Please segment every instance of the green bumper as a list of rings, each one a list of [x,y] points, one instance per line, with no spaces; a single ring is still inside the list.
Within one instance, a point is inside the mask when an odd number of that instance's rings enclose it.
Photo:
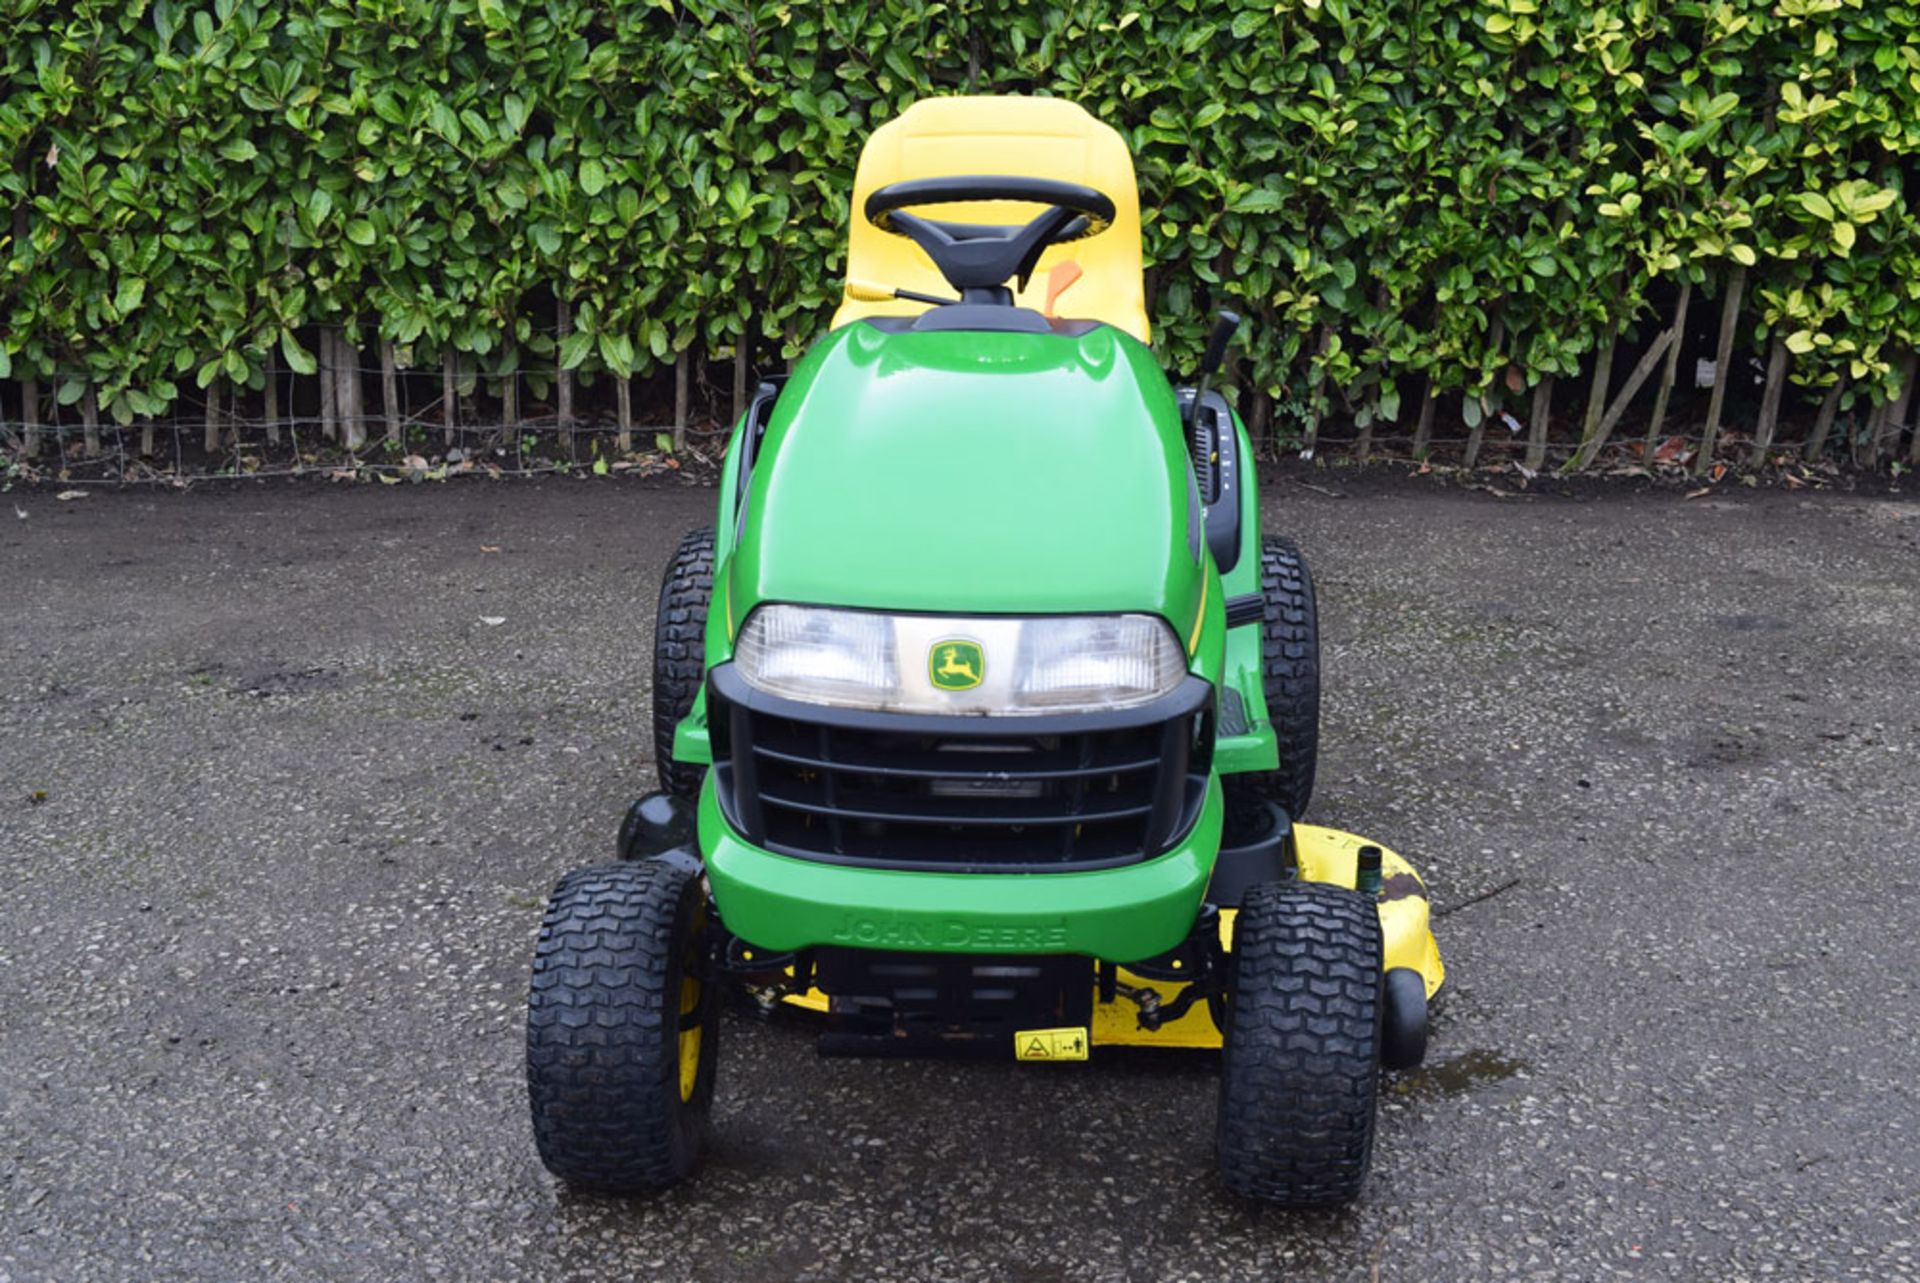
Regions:
[[[1188,935],[1211,875],[1219,844],[1223,810],[1219,780],[1212,778],[1198,819],[1179,844],[1165,854],[1136,865],[1084,872],[1013,874],[940,873],[841,866],[778,855],[749,844],[726,823],[710,773],[699,803],[699,840],[718,912],[731,933],[765,950],[783,952],[822,945],[962,954],[1080,954],[1121,962],[1151,957],[1174,947]]]

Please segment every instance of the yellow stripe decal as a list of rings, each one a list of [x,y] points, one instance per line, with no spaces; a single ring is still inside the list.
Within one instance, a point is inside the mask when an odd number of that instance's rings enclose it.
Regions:
[[[1190,658],[1196,651],[1204,620],[1208,597],[1208,576],[1203,575],[1202,590],[1196,615],[1188,641],[1188,650]]]

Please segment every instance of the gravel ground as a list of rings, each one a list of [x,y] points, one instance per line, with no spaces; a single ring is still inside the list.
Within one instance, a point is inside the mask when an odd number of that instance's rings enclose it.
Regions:
[[[1915,829],[1920,503],[1827,496],[1497,498],[1396,482],[1331,482],[1344,498],[1281,481],[1267,523],[1298,536],[1319,570],[1330,685],[1318,820],[1373,834],[1416,859],[1432,880],[1451,980],[1425,1070],[1389,1080],[1372,1181],[1361,1204],[1341,1215],[1291,1216],[1231,1201],[1209,1175],[1215,1080],[1206,1056],[1109,1053],[1082,1067],[817,1059],[804,1023],[729,1020],[711,1160],[696,1183],[651,1201],[570,1197],[536,1162],[520,1075],[523,989],[542,896],[567,867],[606,857],[621,805],[647,784],[646,663],[657,574],[680,531],[707,518],[709,493],[586,483],[98,494],[80,503],[15,492],[0,512],[0,1279],[1227,1280],[1920,1278],[1920,1115],[1909,1064],[1920,1028]]]

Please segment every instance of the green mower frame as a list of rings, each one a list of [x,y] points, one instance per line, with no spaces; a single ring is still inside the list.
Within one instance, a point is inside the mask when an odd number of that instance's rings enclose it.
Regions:
[[[547,1167],[578,1188],[631,1193],[675,1183],[697,1167],[712,1096],[725,986],[818,1012],[824,1053],[877,1054],[985,1045],[1030,1060],[1075,1060],[1111,1043],[1220,1048],[1219,1170],[1235,1193],[1297,1207],[1340,1205],[1358,1195],[1369,1163],[1379,1073],[1424,1055],[1428,1002],[1444,978],[1419,877],[1397,855],[1360,838],[1304,824],[1318,755],[1319,645],[1313,578],[1294,544],[1262,534],[1251,442],[1224,397],[1206,389],[1238,322],[1223,312],[1195,387],[1174,387],[1142,340],[1136,194],[1118,137],[1070,104],[1018,98],[922,102],[878,133],[861,160],[847,298],[835,328],[784,378],[763,383],[729,441],[714,526],[688,534],[665,572],[656,620],[652,730],[662,791],[636,801],[621,829],[617,862],[569,875],[550,900],[536,955],[527,1027],[534,1134]],[[1097,316],[1061,318],[1089,268]]]

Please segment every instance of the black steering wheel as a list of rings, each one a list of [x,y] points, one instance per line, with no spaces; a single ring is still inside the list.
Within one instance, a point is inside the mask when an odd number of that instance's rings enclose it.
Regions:
[[[863,211],[871,224],[882,231],[910,238],[924,250],[964,302],[1011,305],[1013,296],[1004,283],[1013,276],[1024,290],[1041,254],[1049,247],[1105,232],[1115,219],[1115,205],[1107,195],[1087,186],[1040,178],[1009,176],[951,176],[908,180],[883,186],[870,194]],[[924,218],[907,212],[905,207],[1006,200],[1049,207],[1024,225],[967,224]]]

